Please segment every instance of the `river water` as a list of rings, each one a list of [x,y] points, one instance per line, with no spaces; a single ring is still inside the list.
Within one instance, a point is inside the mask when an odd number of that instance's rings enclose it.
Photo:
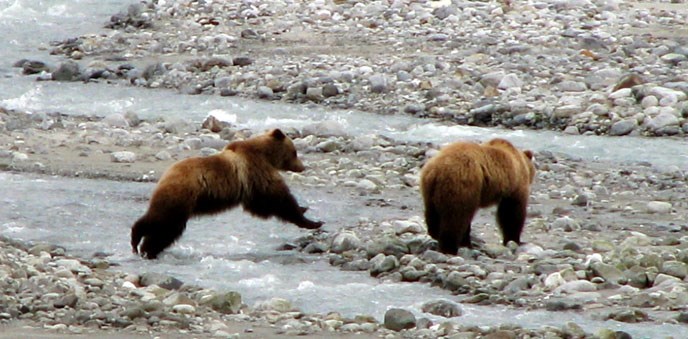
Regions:
[[[322,257],[279,252],[275,248],[304,234],[299,228],[273,221],[258,221],[239,211],[194,220],[183,240],[158,261],[144,261],[132,255],[128,243],[129,226],[145,209],[153,184],[119,182],[0,173],[0,185],[4,193],[0,199],[0,234],[20,239],[60,244],[75,254],[86,256],[105,251],[124,270],[134,272],[152,271],[170,274],[186,282],[219,289],[239,291],[248,304],[274,297],[286,297],[305,312],[338,311],[346,315],[372,314],[380,320],[388,307],[403,307],[420,314],[420,305],[428,300],[453,298],[447,292],[421,284],[381,283],[363,273],[344,272],[332,267]],[[211,112],[228,117],[241,126],[260,131],[272,127],[299,127],[327,120],[338,121],[350,135],[382,134],[400,141],[449,142],[460,138],[483,139],[494,136],[507,137],[522,147],[564,153],[589,160],[621,162],[646,162],[658,167],[688,170],[687,143],[683,140],[568,136],[550,132],[514,131],[448,125],[401,115],[382,116],[353,111],[329,110],[298,105],[288,105],[215,96],[185,96],[172,91],[77,83],[36,82],[33,78],[21,76],[12,63],[25,57],[56,63],[60,60],[47,54],[49,41],[100,31],[110,15],[126,8],[132,0],[0,0],[0,107],[24,111],[106,115],[131,111],[145,118],[164,116],[200,121]],[[465,315],[455,320],[461,323],[479,325],[515,323],[527,326],[560,325],[568,321],[576,321],[590,331],[603,327],[620,329],[641,337],[671,336],[686,328],[673,325],[640,325],[593,321],[579,314],[517,311],[502,308],[462,305]],[[375,218],[394,216],[374,209],[347,209],[354,198],[296,187],[298,197],[329,225],[346,220],[354,222],[360,217]]]

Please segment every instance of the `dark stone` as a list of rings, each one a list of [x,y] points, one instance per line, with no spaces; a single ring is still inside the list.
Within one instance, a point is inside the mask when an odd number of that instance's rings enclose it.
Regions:
[[[160,63],[157,63],[149,65],[143,70],[142,76],[145,80],[149,80],[155,77],[158,77],[164,75],[167,71],[167,70],[164,64]]]
[[[388,310],[385,314],[384,319],[384,324],[385,328],[395,331],[400,331],[404,329],[408,329],[412,328],[416,326],[416,320],[414,315],[409,311],[402,309],[397,308],[393,308]]]
[[[545,303],[545,306],[546,310],[551,311],[558,311],[577,310],[582,309],[582,305],[580,304],[565,301],[561,300],[550,300]]]
[[[23,59],[14,64],[13,67],[22,67],[22,73],[25,75],[35,74],[40,73],[44,71],[47,72],[51,69],[42,61],[35,61]]]
[[[439,300],[437,301],[433,301],[426,303],[422,306],[422,311],[428,313],[439,316],[447,318],[451,318],[461,316],[463,312],[456,304],[443,300]]]
[[[55,81],[76,81],[80,79],[81,73],[79,65],[75,62],[71,61],[67,61],[59,66],[59,67],[56,71],[52,73],[52,79]]]
[[[253,63],[253,59],[252,59],[249,57],[235,57],[233,60],[233,65],[242,67],[250,65]]]
[[[59,309],[60,308],[70,307],[71,308],[75,308],[76,305],[78,301],[78,297],[74,294],[70,293],[55,301],[53,304],[54,307]]]
[[[676,320],[681,323],[688,323],[688,312],[682,312],[677,316]]]
[[[204,62],[202,66],[202,71],[207,71],[213,68],[214,67],[224,68],[225,67],[232,66],[234,62],[227,59],[216,57],[212,57]]]
[[[468,291],[469,285],[470,285],[465,278],[463,278],[459,272],[454,271],[448,274],[446,278],[442,282],[442,288],[452,291],[456,291],[460,293],[464,293]]]
[[[335,96],[339,94],[339,90],[338,89],[335,85],[331,84],[327,84],[322,87],[322,95],[327,98],[328,97],[330,97]]]
[[[176,290],[180,288],[183,284],[183,282],[173,277],[158,273],[151,272],[142,274],[139,278],[139,283],[142,287],[153,285],[157,285],[163,288],[170,290]]]
[[[220,90],[220,96],[225,96],[223,97],[230,96],[234,96],[238,95],[238,91],[233,90],[231,89],[225,88]]]
[[[251,29],[246,29],[241,31],[241,37],[245,39],[259,39],[260,37],[260,36],[255,30]]]

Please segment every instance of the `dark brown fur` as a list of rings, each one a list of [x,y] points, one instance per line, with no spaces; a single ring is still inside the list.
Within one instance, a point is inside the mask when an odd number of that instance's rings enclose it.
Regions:
[[[303,228],[314,229],[321,227],[322,222],[311,221],[303,215],[307,208],[299,206],[280,174],[279,170],[298,172],[304,171],[304,166],[298,158],[292,141],[277,129],[266,134],[243,141],[234,142],[226,146],[222,152],[213,156],[188,158],[172,165],[161,177],[151,198],[148,210],[132,227],[131,238],[132,250],[151,260],[180,237],[185,229],[188,219],[194,216],[213,214],[228,210],[241,204],[245,210],[255,216],[263,218],[275,217]]]
[[[483,144],[461,142],[448,145],[426,163],[421,172],[421,190],[425,207],[425,217],[429,235],[438,241],[441,253],[456,254],[458,247],[471,247],[470,233],[472,219],[478,209],[498,204],[497,219],[503,238],[503,244],[513,241],[519,244],[526,216],[526,210],[530,189],[535,173],[535,168],[532,161],[533,155],[531,151],[520,151],[505,139],[495,139]]]

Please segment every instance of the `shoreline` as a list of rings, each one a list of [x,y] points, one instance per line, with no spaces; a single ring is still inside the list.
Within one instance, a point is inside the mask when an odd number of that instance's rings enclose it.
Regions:
[[[425,230],[418,205],[417,174],[429,151],[425,145],[395,144],[376,136],[371,139],[326,136],[326,130],[316,130],[311,134],[292,134],[298,153],[310,169],[302,175],[288,175],[287,181],[301,190],[319,190],[323,187],[340,187],[341,194],[369,196],[356,203],[398,209],[409,217],[360,222],[344,221],[333,230],[305,240],[293,250],[308,253],[316,248],[334,265],[343,269],[367,272],[382,281],[431,284],[456,293],[456,303],[503,305],[518,310],[545,310],[561,312],[585,312],[594,320],[614,319],[631,323],[648,321],[652,324],[682,324],[688,313],[681,301],[688,296],[688,283],[682,274],[688,254],[681,215],[688,188],[682,174],[643,166],[588,162],[537,152],[538,176],[533,188],[524,238],[527,244],[515,249],[501,246],[491,213],[480,213],[474,221],[473,231],[480,240],[476,249],[463,251],[453,258],[434,251]],[[1,111],[0,118],[6,129],[0,135],[0,142],[11,150],[0,155],[0,166],[4,171],[90,178],[102,180],[153,181],[173,161],[193,155],[208,154],[224,146],[223,135],[233,138],[247,137],[248,131],[226,130],[215,133],[191,123],[174,131],[167,131],[169,120],[148,121],[116,114],[102,118],[66,116],[47,129],[45,121],[22,113]],[[435,337],[442,333],[479,332],[485,334],[503,330],[502,326],[477,328],[452,325],[450,331],[441,324],[419,325],[430,326],[397,333],[385,330],[380,318],[377,323],[350,323],[349,330],[370,335]],[[548,331],[571,333],[575,328],[534,329],[506,326],[513,333],[543,335]],[[119,162],[114,154],[121,152],[120,148],[136,155],[134,162]],[[308,335],[315,335],[328,328],[310,324]],[[121,119],[138,122],[124,125]],[[198,335],[213,335],[205,329]],[[198,304],[197,312],[206,313]],[[166,138],[154,138],[161,132]]]

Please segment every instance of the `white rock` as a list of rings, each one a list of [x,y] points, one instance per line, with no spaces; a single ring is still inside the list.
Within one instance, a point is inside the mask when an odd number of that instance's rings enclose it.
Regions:
[[[506,75],[499,81],[497,88],[500,89],[504,90],[512,88],[521,88],[523,85],[523,81],[519,79],[519,77],[515,74],[511,73]]]
[[[561,285],[555,289],[554,293],[563,293],[588,292],[592,292],[597,290],[596,285],[589,281],[585,280],[576,280],[568,282]]]
[[[361,242],[359,238],[352,232],[348,231],[341,231],[333,238],[331,246],[331,251],[335,253],[341,253],[346,251],[351,250],[357,249],[361,247]]]
[[[566,283],[566,281],[562,276],[560,272],[554,272],[546,277],[544,283],[545,289],[550,290],[552,290]]]
[[[585,83],[577,81],[573,81],[567,80],[568,81],[563,81],[557,85],[558,89],[565,92],[583,92],[587,90],[587,87]]]
[[[164,150],[161,151],[155,154],[155,158],[162,161],[169,160],[171,159],[171,155],[168,151]]]
[[[655,117],[650,119],[647,123],[647,127],[653,131],[657,131],[663,128],[671,126],[678,126],[679,122],[678,118],[674,114],[666,112],[662,112]]]
[[[614,92],[609,95],[609,99],[613,99],[611,100],[629,97],[631,96],[632,92],[631,88],[622,88],[624,89],[620,89]]]
[[[668,202],[658,201],[652,201],[647,204],[648,211],[651,213],[662,214],[667,214],[671,212],[672,208],[672,204]]]
[[[111,153],[111,161],[117,163],[132,163],[136,161],[136,154],[132,152],[128,151],[120,151],[116,152]]]
[[[641,106],[644,108],[654,107],[658,105],[659,104],[659,100],[655,96],[649,95],[650,96],[645,96],[641,101]]]
[[[191,314],[195,313],[195,307],[191,305],[185,304],[177,304],[179,305],[174,305],[172,308],[173,312],[184,314]]]
[[[664,87],[659,86],[651,88],[649,91],[649,95],[653,95],[661,99],[662,98],[669,96],[675,96],[678,101],[685,101],[688,96],[684,92]]]
[[[104,123],[111,127],[125,128],[129,127],[129,124],[125,117],[121,114],[115,113],[107,116],[102,120]]]

